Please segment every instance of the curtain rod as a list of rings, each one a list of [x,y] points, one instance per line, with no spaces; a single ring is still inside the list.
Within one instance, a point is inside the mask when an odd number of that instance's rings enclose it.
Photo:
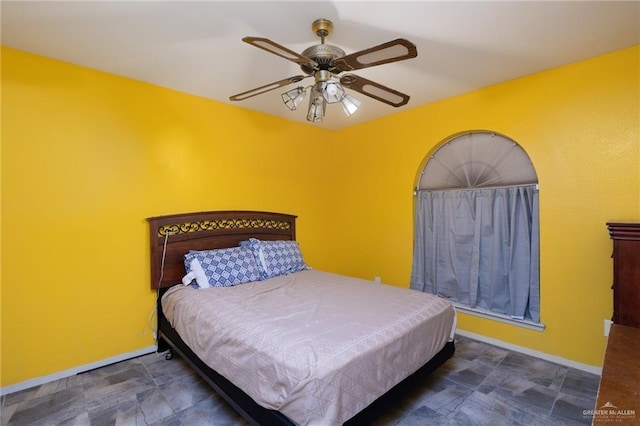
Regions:
[[[432,189],[421,189],[417,187],[413,190],[415,196],[419,192],[438,192],[442,191],[465,190],[470,191],[486,189],[501,189],[522,187],[526,187],[535,186],[535,190],[539,191],[539,183],[530,183],[528,184],[507,185],[501,186],[488,186],[484,187],[464,188],[456,187],[452,188]]]

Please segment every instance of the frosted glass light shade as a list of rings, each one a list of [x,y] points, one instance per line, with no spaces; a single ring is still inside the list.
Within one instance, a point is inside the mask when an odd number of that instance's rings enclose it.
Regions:
[[[319,122],[323,120],[325,114],[326,102],[321,92],[317,90],[317,85],[312,88],[307,116],[307,120],[313,122]]]
[[[297,109],[297,108],[304,99],[306,95],[306,89],[300,86],[283,93],[281,96],[286,106],[292,111]]]
[[[342,87],[338,82],[332,81],[328,81],[319,83],[322,87],[321,91],[323,96],[327,103],[337,103],[342,101],[346,94],[345,90]]]
[[[346,94],[344,94],[346,95],[342,98],[341,103],[345,112],[348,116],[350,116],[358,110],[362,103],[350,95]]]

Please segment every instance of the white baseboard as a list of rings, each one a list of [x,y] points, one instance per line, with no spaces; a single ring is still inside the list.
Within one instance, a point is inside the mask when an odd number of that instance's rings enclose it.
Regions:
[[[496,339],[463,330],[457,329],[456,334],[493,345],[518,352],[558,364],[595,374],[601,375],[602,371],[602,367],[581,363],[557,356],[533,350],[532,349],[509,343]]]
[[[47,383],[75,375],[84,372],[122,361],[151,353],[156,352],[157,346],[153,345],[135,351],[122,354],[102,360],[55,373],[49,375],[27,380],[26,381],[0,388],[0,396],[2,396]]]
[[[126,353],[92,363],[76,367],[49,375],[27,380],[16,384],[0,388],[0,396],[2,396],[71,376],[118,362],[155,352],[158,348],[154,345],[131,352]],[[574,368],[598,375],[602,374],[602,367],[585,364],[563,358],[558,356],[536,351],[531,349],[460,329],[456,329],[456,334],[493,345],[518,352],[569,367]]]

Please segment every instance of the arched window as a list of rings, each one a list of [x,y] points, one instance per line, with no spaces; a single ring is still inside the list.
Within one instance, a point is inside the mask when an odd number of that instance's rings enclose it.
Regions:
[[[448,298],[458,306],[500,317],[535,324],[540,324],[539,281],[539,232],[537,175],[528,155],[516,142],[505,136],[490,132],[478,131],[457,135],[443,142],[428,158],[417,179],[415,209],[414,252],[411,288]]]

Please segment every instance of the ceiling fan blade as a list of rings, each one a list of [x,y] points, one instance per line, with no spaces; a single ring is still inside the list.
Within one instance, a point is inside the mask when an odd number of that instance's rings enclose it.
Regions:
[[[399,107],[408,103],[410,96],[389,88],[367,79],[351,74],[346,74],[340,78],[340,83],[345,87],[351,89],[394,107]]]
[[[350,71],[408,59],[417,57],[417,49],[415,45],[406,39],[397,39],[367,49],[344,56],[335,60],[335,72]]]
[[[316,62],[311,59],[301,55],[268,39],[259,37],[244,37],[242,41],[286,59],[301,65],[305,65],[313,69],[318,69]]]
[[[289,84],[296,83],[308,77],[303,75],[299,75],[291,77],[265,85],[257,88],[234,95],[229,98],[232,101],[239,101],[261,94],[278,88]]]

